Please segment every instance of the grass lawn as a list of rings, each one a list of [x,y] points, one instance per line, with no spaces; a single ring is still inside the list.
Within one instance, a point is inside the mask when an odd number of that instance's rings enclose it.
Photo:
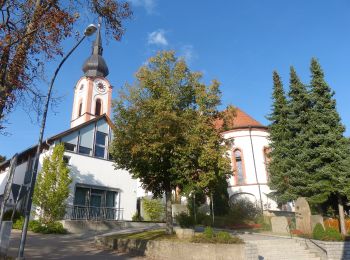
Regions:
[[[158,230],[152,230],[136,233],[124,234],[120,234],[113,236],[113,238],[128,239],[132,239],[151,240],[172,239],[176,239],[176,235],[170,235],[166,234],[165,230],[161,229],[156,229]]]

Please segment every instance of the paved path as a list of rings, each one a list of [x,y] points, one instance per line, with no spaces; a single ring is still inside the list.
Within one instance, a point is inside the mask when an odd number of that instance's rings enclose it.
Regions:
[[[72,234],[64,235],[53,235],[39,234],[28,232],[25,253],[25,258],[28,259],[99,259],[132,260],[140,260],[146,258],[138,257],[134,257],[126,255],[118,254],[112,251],[100,250],[94,246],[93,241],[95,234],[77,235]],[[17,256],[19,242],[21,233],[17,230],[12,230],[9,254],[11,256]]]

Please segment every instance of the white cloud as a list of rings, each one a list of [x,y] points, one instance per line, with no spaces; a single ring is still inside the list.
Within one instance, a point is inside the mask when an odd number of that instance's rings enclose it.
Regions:
[[[179,55],[184,58],[187,63],[191,63],[193,60],[197,58],[197,56],[194,50],[194,49],[193,45],[185,45],[181,47]]]
[[[165,34],[164,30],[160,29],[155,31],[154,31],[148,34],[148,44],[151,44],[163,46],[167,46],[168,44],[168,42],[166,38],[165,39]]]
[[[145,8],[146,12],[149,14],[153,14],[155,10],[156,4],[156,0],[130,0],[131,4],[137,7],[141,7]]]

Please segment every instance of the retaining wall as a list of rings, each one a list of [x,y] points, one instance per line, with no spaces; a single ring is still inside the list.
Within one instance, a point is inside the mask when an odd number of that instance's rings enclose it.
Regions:
[[[203,260],[213,260],[217,259],[224,260],[254,260],[258,259],[257,246],[249,243],[243,244],[208,244],[198,243],[178,242],[162,240],[146,240],[124,239],[116,239],[106,236],[95,236],[95,242],[98,246],[119,251],[148,257],[152,259],[176,260],[180,259]]]

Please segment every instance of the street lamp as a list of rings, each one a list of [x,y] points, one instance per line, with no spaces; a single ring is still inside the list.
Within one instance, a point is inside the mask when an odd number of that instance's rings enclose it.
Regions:
[[[32,199],[37,175],[39,160],[45,127],[48,109],[49,103],[54,82],[59,71],[63,64],[67,59],[81,43],[87,36],[91,36],[96,32],[97,28],[94,24],[89,24],[91,25],[87,26],[84,32],[84,35],[74,46],[66,55],[59,64],[55,71],[50,83],[46,98],[43,114],[40,131],[38,143],[36,152],[34,162],[29,192],[27,198],[25,206],[25,217],[23,227],[18,255],[17,259],[24,259],[24,250],[26,239],[28,226],[32,204]]]

